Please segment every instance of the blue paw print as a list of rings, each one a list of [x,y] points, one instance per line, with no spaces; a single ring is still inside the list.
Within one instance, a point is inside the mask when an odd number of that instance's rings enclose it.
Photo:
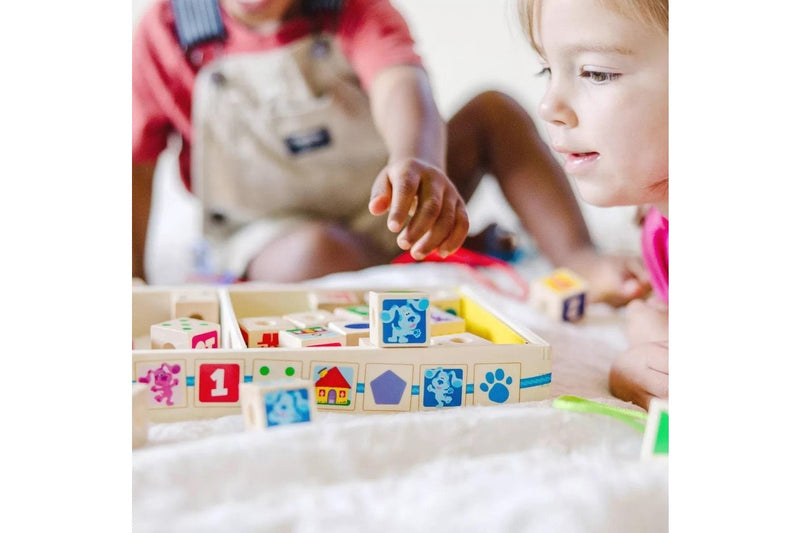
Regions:
[[[487,372],[485,376],[486,381],[480,384],[480,389],[484,392],[488,392],[488,396],[490,400],[496,403],[503,403],[509,398],[509,390],[506,385],[510,385],[513,381],[511,376],[506,377],[502,368],[497,368],[494,373],[492,372]],[[505,385],[503,382],[505,376]]]

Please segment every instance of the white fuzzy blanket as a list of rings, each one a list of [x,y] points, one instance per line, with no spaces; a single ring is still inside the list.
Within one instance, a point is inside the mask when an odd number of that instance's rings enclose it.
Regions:
[[[387,532],[441,531],[446,532],[659,532],[668,530],[668,462],[640,460],[642,434],[622,422],[602,415],[570,412],[551,407],[553,397],[569,394],[630,408],[609,395],[606,377],[613,355],[625,346],[620,326],[623,312],[603,305],[590,306],[585,319],[577,324],[555,323],[536,315],[523,303],[487,290],[487,299],[501,312],[511,315],[549,342],[553,348],[551,400],[489,407],[472,406],[444,411],[360,415],[321,411],[313,424],[275,428],[264,432],[244,432],[242,418],[238,414],[217,419],[152,425],[147,446],[133,451],[133,531],[144,532]],[[338,287],[456,285],[473,281],[463,270],[449,264],[375,267],[358,273],[332,275],[313,282],[315,286]]]

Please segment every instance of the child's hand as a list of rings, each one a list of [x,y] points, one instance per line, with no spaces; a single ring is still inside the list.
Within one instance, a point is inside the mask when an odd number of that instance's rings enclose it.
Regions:
[[[640,258],[634,256],[614,255],[602,254],[592,249],[572,254],[564,265],[582,276],[589,284],[589,302],[600,302],[609,304],[615,307],[621,307],[635,299],[642,298],[650,292],[651,288],[647,272]]]
[[[631,346],[646,342],[661,341],[668,339],[668,309],[665,304],[652,295],[647,301],[641,300],[634,300],[626,307],[626,336]]]
[[[669,378],[668,373],[668,343],[664,341],[638,344],[621,353],[613,363],[609,378],[609,387],[612,394],[623,401],[630,401],[647,410],[650,400],[654,397],[668,399]]]
[[[458,249],[467,237],[469,225],[465,203],[450,179],[438,168],[418,159],[407,158],[390,164],[381,171],[373,185],[369,208],[372,215],[380,215],[389,210],[387,225],[390,231],[398,233],[397,242],[400,249],[409,250],[414,259],[421,260],[438,248],[440,256],[445,257]]]

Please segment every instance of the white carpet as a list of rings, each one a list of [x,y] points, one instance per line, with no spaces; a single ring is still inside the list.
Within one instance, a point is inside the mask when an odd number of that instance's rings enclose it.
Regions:
[[[323,412],[313,424],[274,428],[261,432],[245,432],[241,415],[209,420],[152,425],[147,446],[133,452],[133,531],[170,532],[372,531],[557,532],[659,532],[668,530],[668,462],[640,460],[642,434],[622,422],[602,415],[568,412],[553,408],[550,400],[492,407],[466,407],[445,411],[376,415],[363,415]],[[622,312],[603,305],[590,306],[585,320],[577,324],[555,323],[532,313],[525,303],[487,292],[486,297],[495,308],[516,318],[553,345],[552,398],[566,393],[630,408],[607,393],[607,372],[614,354],[625,345],[620,328]],[[471,283],[464,271],[449,265],[378,266],[360,273],[340,274],[316,280],[313,285],[330,287],[401,286]]]

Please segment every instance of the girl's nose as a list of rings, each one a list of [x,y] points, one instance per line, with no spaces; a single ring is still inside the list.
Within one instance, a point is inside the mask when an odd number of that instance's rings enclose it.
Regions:
[[[574,111],[568,104],[563,94],[556,90],[551,85],[546,92],[539,106],[540,115],[542,119],[552,124],[561,126],[574,127],[577,125],[577,116]]]

